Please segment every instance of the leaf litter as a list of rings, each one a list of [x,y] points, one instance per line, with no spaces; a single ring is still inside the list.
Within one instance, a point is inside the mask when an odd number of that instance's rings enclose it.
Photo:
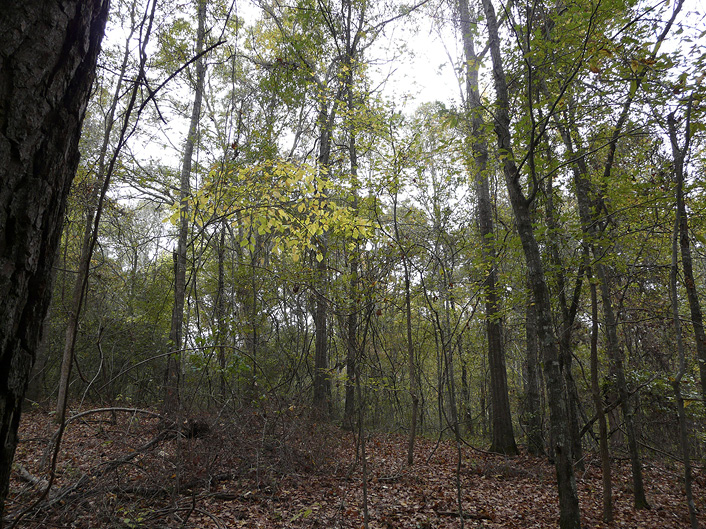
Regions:
[[[358,529],[364,527],[363,479],[358,436],[332,426],[316,422],[304,411],[291,406],[280,411],[241,410],[229,420],[213,419],[206,434],[192,437],[175,432],[167,436],[159,419],[124,413],[91,415],[70,425],[66,430],[54,485],[47,499],[23,518],[19,527],[132,528],[327,528]],[[417,438],[414,466],[406,466],[407,437],[373,432],[366,441],[369,528],[443,529],[461,527],[457,490],[457,449],[454,441]],[[553,465],[546,459],[524,454],[508,458],[463,447],[460,480],[464,528],[525,529],[558,527],[558,504]],[[679,464],[666,461],[645,461],[644,479],[652,509],[636,511],[632,505],[630,466],[626,460],[613,461],[614,522],[602,523],[601,473],[598,458],[589,453],[585,472],[576,472],[584,528],[643,528],[680,529],[689,525]],[[8,520],[37,500],[47,478],[46,449],[56,428],[49,414],[37,409],[24,414],[5,512]],[[695,469],[694,495],[702,510],[706,477],[703,468]],[[706,516],[699,514],[700,523],[706,523]]]

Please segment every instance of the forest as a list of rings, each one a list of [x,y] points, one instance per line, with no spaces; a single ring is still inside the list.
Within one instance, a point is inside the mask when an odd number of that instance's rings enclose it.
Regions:
[[[15,138],[32,138],[12,127],[32,127],[35,107],[10,98],[29,91],[8,69],[23,48],[34,65],[52,45],[21,48],[0,19],[0,126],[0,184],[0,295],[5,301],[0,326],[1,462],[0,527],[329,527],[352,528],[703,527],[706,522],[706,336],[702,311],[706,281],[706,9],[691,0],[388,0],[179,0],[90,0],[84,52],[97,66],[72,69],[87,76],[80,91],[67,82],[72,119],[41,127],[39,134],[75,143],[79,153],[64,164],[51,240],[41,248],[19,223],[13,216],[21,188],[44,197],[42,180],[21,180]],[[6,250],[24,239],[45,280],[28,280],[29,295],[41,300],[30,319],[9,316],[17,281]],[[46,85],[60,90],[56,67]],[[21,361],[9,356],[13,346],[27,352]]]

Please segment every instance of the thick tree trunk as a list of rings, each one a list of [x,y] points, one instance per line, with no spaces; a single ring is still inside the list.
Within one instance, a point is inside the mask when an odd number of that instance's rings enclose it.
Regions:
[[[6,2],[0,13],[0,186],[0,325],[0,526],[16,444],[22,401],[41,335],[43,321],[51,295],[52,268],[60,238],[66,201],[79,159],[78,142],[109,6],[108,0],[50,2],[34,0]]]
[[[525,256],[536,309],[538,338],[544,359],[544,366],[550,410],[550,419],[560,507],[560,528],[565,529],[580,529],[580,512],[572,459],[564,383],[561,371],[556,337],[553,329],[551,313],[551,303],[539,249],[534,233],[529,207],[529,202],[524,195],[520,181],[520,175],[514,160],[511,138],[507,82],[502,62],[497,22],[494,8],[490,0],[482,0],[486,16],[497,101],[495,116],[495,129],[498,139],[498,149],[503,155],[503,169],[508,191]]]
[[[186,281],[187,248],[189,225],[188,203],[190,194],[190,181],[194,148],[198,140],[197,135],[202,102],[205,73],[205,66],[203,57],[199,57],[196,62],[196,83],[189,129],[185,144],[180,180],[179,223],[179,234],[177,246],[174,255],[175,275],[174,300],[169,339],[170,346],[172,353],[167,358],[167,365],[165,377],[165,396],[164,405],[165,413],[172,414],[176,412],[179,406],[180,366],[182,343],[183,317],[185,301]],[[195,54],[199,55],[204,48],[205,32],[206,4],[205,0],[196,0],[198,24]]]
[[[479,61],[475,53],[468,0],[459,0],[460,21],[466,61],[466,84],[467,110],[471,122],[470,133],[471,152],[474,162],[470,172],[474,173],[474,179],[477,202],[476,214],[479,227],[484,265],[487,270],[484,287],[485,301],[485,316],[489,363],[492,418],[492,434],[491,451],[515,456],[518,452],[514,436],[508,392],[502,322],[497,285],[497,261],[492,207],[490,197],[487,162],[488,156],[487,144],[483,136],[484,125],[482,116],[483,106],[480,95],[478,76]]]

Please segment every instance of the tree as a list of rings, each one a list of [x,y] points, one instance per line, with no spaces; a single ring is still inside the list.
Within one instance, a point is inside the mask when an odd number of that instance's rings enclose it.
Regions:
[[[458,0],[462,35],[466,64],[466,109],[470,123],[468,134],[469,150],[474,163],[467,162],[474,177],[477,204],[476,215],[479,228],[486,276],[484,284],[486,312],[485,316],[488,347],[488,360],[490,371],[491,406],[492,414],[492,436],[491,451],[515,456],[518,452],[514,437],[508,392],[503,337],[503,328],[498,285],[497,258],[489,182],[488,159],[488,149],[484,134],[484,121],[481,113],[483,106],[480,95],[478,76],[480,60],[475,51],[470,11],[467,0]]]
[[[510,125],[508,87],[501,54],[497,20],[491,0],[483,0],[483,6],[488,23],[489,43],[492,60],[494,81],[498,107],[495,114],[495,129],[498,140],[498,148],[503,160],[503,170],[516,222],[526,259],[534,302],[536,306],[537,332],[544,359],[544,366],[550,409],[550,416],[560,507],[560,525],[562,529],[580,528],[580,514],[568,427],[568,413],[565,402],[565,390],[561,372],[556,338],[552,325],[551,303],[543,265],[533,227],[529,207],[531,201],[525,196],[521,184],[519,171],[514,158]]]
[[[0,248],[0,295],[3,301],[0,311],[0,486],[0,526],[16,444],[22,401],[41,335],[43,321],[51,295],[52,268],[60,238],[66,199],[79,161],[78,142],[109,8],[108,0],[74,1],[55,3],[29,1],[4,5],[0,17],[0,72],[0,181],[0,225],[2,229]]]
[[[686,373],[685,347],[683,342],[677,285],[678,263],[678,239],[682,257],[682,267],[684,271],[684,281],[687,286],[692,317],[692,323],[695,330],[698,353],[702,352],[702,344],[698,345],[703,338],[703,330],[701,322],[701,314],[696,293],[689,292],[694,288],[688,237],[688,227],[683,189],[684,181],[684,158],[689,149],[691,138],[691,113],[693,98],[693,93],[687,104],[685,123],[685,135],[684,146],[680,148],[676,128],[675,112],[668,115],[669,134],[674,162],[674,174],[676,182],[676,195],[677,203],[672,248],[672,260],[670,274],[670,292],[672,304],[672,312],[677,342],[678,360],[678,371],[672,382],[678,413],[681,446],[684,465],[684,484],[690,519],[692,529],[697,529],[699,525],[697,518],[692,489],[692,471],[688,438],[688,426],[685,411],[684,401],[681,390],[681,383]],[[697,330],[697,322],[693,315],[698,316],[698,325],[702,327]],[[699,354],[699,360],[703,359]]]
[[[133,2],[130,12],[131,25],[125,43],[120,70],[115,85],[113,97],[104,122],[104,130],[93,185],[87,200],[85,216],[85,226],[78,269],[74,281],[66,331],[59,383],[55,420],[60,424],[64,421],[72,366],[74,359],[74,351],[82,306],[88,279],[88,272],[98,235],[98,229],[104,201],[114,164],[108,163],[109,145],[113,129],[116,122],[115,115],[124,87],[124,82],[129,61],[132,38],[137,28],[135,14],[137,5]],[[123,118],[126,123],[130,116],[127,112]],[[117,152],[112,156],[117,156]]]
[[[194,147],[198,142],[197,131],[202,106],[205,72],[204,58],[200,56],[204,48],[206,8],[206,0],[197,0],[197,14],[198,24],[196,46],[196,82],[188,135],[185,142],[180,179],[179,210],[179,234],[177,246],[174,256],[175,283],[174,288],[174,302],[170,334],[169,339],[173,354],[168,356],[165,378],[165,409],[170,413],[175,413],[179,405],[180,353],[182,346],[182,334],[186,284],[187,247],[190,218],[189,209],[190,182]]]

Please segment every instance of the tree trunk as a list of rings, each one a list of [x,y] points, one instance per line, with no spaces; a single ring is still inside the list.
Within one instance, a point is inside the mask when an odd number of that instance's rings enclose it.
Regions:
[[[548,231],[548,240],[549,252],[554,274],[561,315],[561,324],[559,328],[559,352],[562,371],[567,389],[567,401],[572,449],[572,454],[577,470],[584,471],[583,452],[581,440],[579,418],[579,409],[580,403],[577,386],[573,376],[571,343],[572,331],[579,303],[584,270],[583,264],[578,268],[574,290],[574,294],[570,305],[566,295],[567,289],[567,280],[564,263],[560,254],[558,237],[560,232],[559,224],[556,219],[556,214],[554,203],[553,175],[549,175],[546,179],[545,195],[546,199],[546,220]],[[548,159],[551,159],[552,152],[548,142],[545,142]]]
[[[544,443],[543,416],[541,402],[541,393],[537,331],[536,311],[535,304],[527,302],[525,319],[527,377],[526,396],[526,406],[527,440],[528,450],[531,454],[540,455],[545,453]],[[530,283],[528,277],[528,288]]]
[[[673,112],[669,117],[669,132],[674,162],[674,171],[677,188],[677,210],[679,217],[679,238],[684,279],[684,283],[688,299],[700,373],[702,397],[706,402],[706,333],[704,332],[703,317],[698,294],[694,277],[690,244],[688,218],[683,195],[684,167],[684,159],[690,144],[691,132],[687,125],[685,145],[681,150],[678,145],[675,120]],[[690,99],[687,112],[690,121],[691,100]]]
[[[226,344],[226,340],[228,335],[226,321],[225,286],[225,244],[226,226],[222,225],[221,232],[217,244],[218,274],[218,281],[216,305],[216,311],[217,339],[215,345],[217,350],[219,369],[219,395],[223,402],[226,402],[227,388],[228,386],[226,372],[227,363]]]
[[[686,136],[684,148],[679,148],[676,130],[676,120],[673,112],[668,117],[669,134],[673,154],[677,204],[672,247],[672,260],[670,274],[670,290],[673,320],[677,342],[678,360],[678,372],[672,382],[674,392],[677,405],[681,447],[684,464],[684,478],[685,492],[692,529],[698,529],[698,523],[692,488],[692,472],[688,439],[688,427],[685,411],[684,402],[681,391],[681,381],[686,373],[685,351],[682,333],[677,286],[678,264],[678,250],[677,242],[679,238],[683,257],[685,242],[690,269],[691,267],[687,225],[685,216],[686,212],[683,193],[684,173],[683,169],[685,156],[688,150],[690,142],[690,123],[692,99],[690,97],[686,113]],[[691,279],[693,288],[693,272],[691,276],[687,272],[687,266],[683,258],[682,262],[686,284]],[[689,300],[692,306],[692,300],[690,295]],[[698,308],[698,297],[695,302]],[[694,312],[692,307],[692,321]],[[698,316],[701,316],[699,308]]]
[[[488,180],[489,176],[487,164],[488,154],[487,145],[483,135],[484,124],[482,117],[483,105],[480,95],[478,76],[479,61],[475,53],[468,0],[459,0],[460,21],[466,61],[466,83],[467,111],[471,120],[470,137],[470,148],[474,161],[471,171],[474,175],[475,190],[477,199],[477,219],[480,233],[483,261],[487,270],[484,287],[485,301],[485,316],[490,374],[490,386],[492,417],[492,434],[491,451],[515,456],[518,452],[514,437],[508,392],[502,322],[497,285],[497,262],[493,216]]]
[[[642,474],[642,469],[634,423],[634,412],[625,376],[623,360],[617,333],[617,321],[612,308],[611,289],[610,282],[604,265],[600,262],[596,262],[595,267],[598,277],[602,297],[604,318],[605,322],[608,354],[614,367],[625,428],[627,436],[632,469],[633,483],[634,504],[636,509],[649,509],[649,503],[647,502]],[[602,250],[594,245],[594,257],[598,260],[602,254]]]
[[[598,215],[591,203],[588,169],[583,157],[575,156],[571,137],[565,127],[558,126],[568,153],[575,162],[572,166],[575,191],[584,240],[593,241],[592,250],[596,262],[594,266],[600,287],[606,331],[607,350],[615,376],[627,437],[632,467],[634,502],[636,509],[650,508],[645,494],[639,450],[634,425],[634,414],[625,376],[622,354],[617,333],[617,320],[613,310],[610,281],[605,264],[600,260],[604,258],[604,252],[600,244],[601,234],[594,219]]]
[[[672,260],[670,274],[670,291],[672,314],[676,337],[678,356],[678,371],[672,382],[673,389],[677,406],[679,430],[679,437],[684,465],[684,486],[690,520],[692,529],[698,529],[699,525],[697,520],[692,488],[692,472],[688,439],[688,428],[681,388],[681,381],[686,372],[686,364],[679,309],[677,285],[678,263],[678,242],[681,219],[679,210],[677,210],[674,229],[672,249]],[[681,192],[681,186],[678,180],[677,187],[677,195]],[[669,115],[672,120],[674,115]]]
[[[503,156],[503,169],[509,196],[527,264],[537,314],[537,332],[544,359],[544,365],[550,410],[550,417],[560,508],[560,528],[565,529],[580,528],[580,512],[572,459],[565,397],[566,393],[561,372],[557,343],[552,324],[551,303],[538,244],[534,234],[528,201],[524,195],[520,181],[520,175],[514,159],[511,139],[507,82],[502,62],[496,15],[491,0],[482,0],[487,21],[494,80],[497,99],[497,108],[495,114],[495,129],[498,140],[498,150]]]
[[[354,380],[357,368],[358,346],[357,334],[358,330],[358,295],[359,285],[358,270],[359,266],[358,259],[358,248],[357,243],[350,260],[350,270],[351,276],[349,286],[350,290],[349,311],[347,325],[346,374],[344,416],[343,427],[351,431],[354,425],[355,403],[355,387]],[[358,161],[357,154],[355,125],[350,125],[348,130],[349,136],[349,142],[348,146],[351,176],[352,211],[354,215],[358,215],[359,203]],[[345,86],[348,112],[352,115],[355,111],[355,105],[353,89],[353,79],[354,65],[353,58],[348,54],[346,62]]]
[[[3,73],[0,84],[0,235],[0,397],[0,526],[16,444],[22,401],[41,335],[43,322],[51,296],[52,268],[60,239],[66,200],[79,161],[78,142],[109,6],[109,1],[65,1],[60,4],[33,0],[5,3],[0,14],[0,69]]]
[[[106,160],[110,139],[115,121],[115,114],[123,87],[123,83],[130,55],[130,42],[135,31],[134,3],[131,14],[132,25],[130,32],[126,39],[122,63],[109,111],[105,119],[105,126],[95,179],[86,207],[86,214],[84,232],[78,270],[73,287],[65,335],[64,349],[61,364],[55,420],[58,424],[63,423],[64,419],[75,346],[82,303],[88,280],[89,269],[94,247],[98,237],[98,229],[105,193],[101,191],[107,188],[107,182],[112,175],[106,173]]]
[[[165,413],[172,414],[178,410],[180,399],[179,393],[180,381],[180,362],[182,346],[182,338],[186,283],[187,248],[189,227],[189,209],[190,181],[194,148],[197,142],[198,127],[202,104],[205,73],[203,57],[196,59],[196,83],[189,129],[185,144],[180,181],[179,222],[179,234],[177,246],[174,255],[174,271],[175,275],[174,300],[169,339],[172,354],[167,357],[167,365],[165,379],[165,398],[164,405]],[[196,0],[198,24],[196,47],[196,55],[200,55],[204,46],[205,34],[206,0]]]
[[[328,332],[327,328],[328,314],[328,301],[327,297],[328,283],[327,255],[328,249],[328,233],[324,232],[319,240],[318,251],[321,257],[316,266],[316,294],[314,314],[315,338],[314,372],[313,389],[313,406],[322,418],[328,418],[330,411],[331,378],[329,373],[328,352]],[[333,120],[335,113],[335,107],[329,112],[326,101],[322,101],[318,118],[320,130],[318,163],[321,171],[328,171],[330,159]]]
[[[603,502],[603,522],[610,523],[613,519],[611,468],[608,440],[608,430],[600,390],[598,367],[598,334],[599,330],[597,292],[595,282],[590,281],[592,326],[591,331],[591,389],[599,425],[599,442],[602,474]]]

